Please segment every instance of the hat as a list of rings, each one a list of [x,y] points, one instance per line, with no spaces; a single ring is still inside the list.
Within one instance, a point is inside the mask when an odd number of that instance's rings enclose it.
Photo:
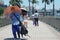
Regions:
[[[22,11],[27,12],[26,8],[20,8]]]

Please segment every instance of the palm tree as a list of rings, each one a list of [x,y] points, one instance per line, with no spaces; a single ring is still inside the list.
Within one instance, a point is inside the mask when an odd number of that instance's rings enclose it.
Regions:
[[[32,14],[34,14],[34,4],[38,3],[38,1],[36,0],[31,0],[32,6]]]
[[[15,5],[14,2],[15,4],[14,0],[11,0],[9,1],[10,5],[14,6]]]
[[[44,17],[46,14],[46,4],[50,5],[48,4],[50,4],[49,0],[42,0],[42,3],[46,3],[44,4],[45,6],[44,11],[45,9]]]
[[[22,0],[10,0],[9,3],[13,6],[18,5],[16,6],[21,7]]]
[[[54,15],[55,10],[55,5],[54,0],[50,0],[52,3],[53,1],[53,17],[55,14]]]
[[[17,6],[21,7],[21,3],[23,3],[22,0],[16,0],[17,4],[16,2]]]
[[[28,14],[30,17],[31,13],[30,15],[31,11],[30,2],[32,0],[28,0],[29,4],[29,14]]]
[[[28,0],[29,4],[29,12],[30,10],[30,1],[32,0]]]

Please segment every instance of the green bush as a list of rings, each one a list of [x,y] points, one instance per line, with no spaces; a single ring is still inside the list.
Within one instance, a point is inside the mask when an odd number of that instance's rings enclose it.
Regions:
[[[0,7],[0,16],[2,16],[4,11],[4,8]]]

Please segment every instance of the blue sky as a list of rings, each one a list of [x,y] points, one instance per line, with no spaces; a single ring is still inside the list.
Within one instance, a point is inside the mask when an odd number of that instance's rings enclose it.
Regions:
[[[37,0],[39,1],[39,4],[35,6],[37,7],[35,8],[40,8],[40,9],[44,7],[44,3],[41,2],[41,0]],[[60,8],[60,4],[59,6],[60,3],[60,0],[55,0],[55,8],[58,9]],[[23,4],[22,5],[28,6],[28,0],[23,0]],[[52,3],[49,5],[47,5],[47,9],[52,9]],[[9,0],[4,0],[4,4],[9,5]]]

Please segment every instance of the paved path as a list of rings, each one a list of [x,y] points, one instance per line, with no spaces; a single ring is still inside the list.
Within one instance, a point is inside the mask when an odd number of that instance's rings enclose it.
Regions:
[[[55,29],[48,25],[44,23],[39,21],[39,26],[36,26],[36,28],[33,24],[32,26],[32,21],[28,21],[28,28],[27,28],[29,32],[28,34],[30,35],[30,38],[26,36],[26,38],[24,35],[24,39],[25,38],[28,40],[60,40],[60,33],[58,33]],[[6,40],[10,38],[14,38],[13,37],[11,29],[11,25],[7,25],[6,27],[2,28],[1,27],[0,34],[0,40]]]

